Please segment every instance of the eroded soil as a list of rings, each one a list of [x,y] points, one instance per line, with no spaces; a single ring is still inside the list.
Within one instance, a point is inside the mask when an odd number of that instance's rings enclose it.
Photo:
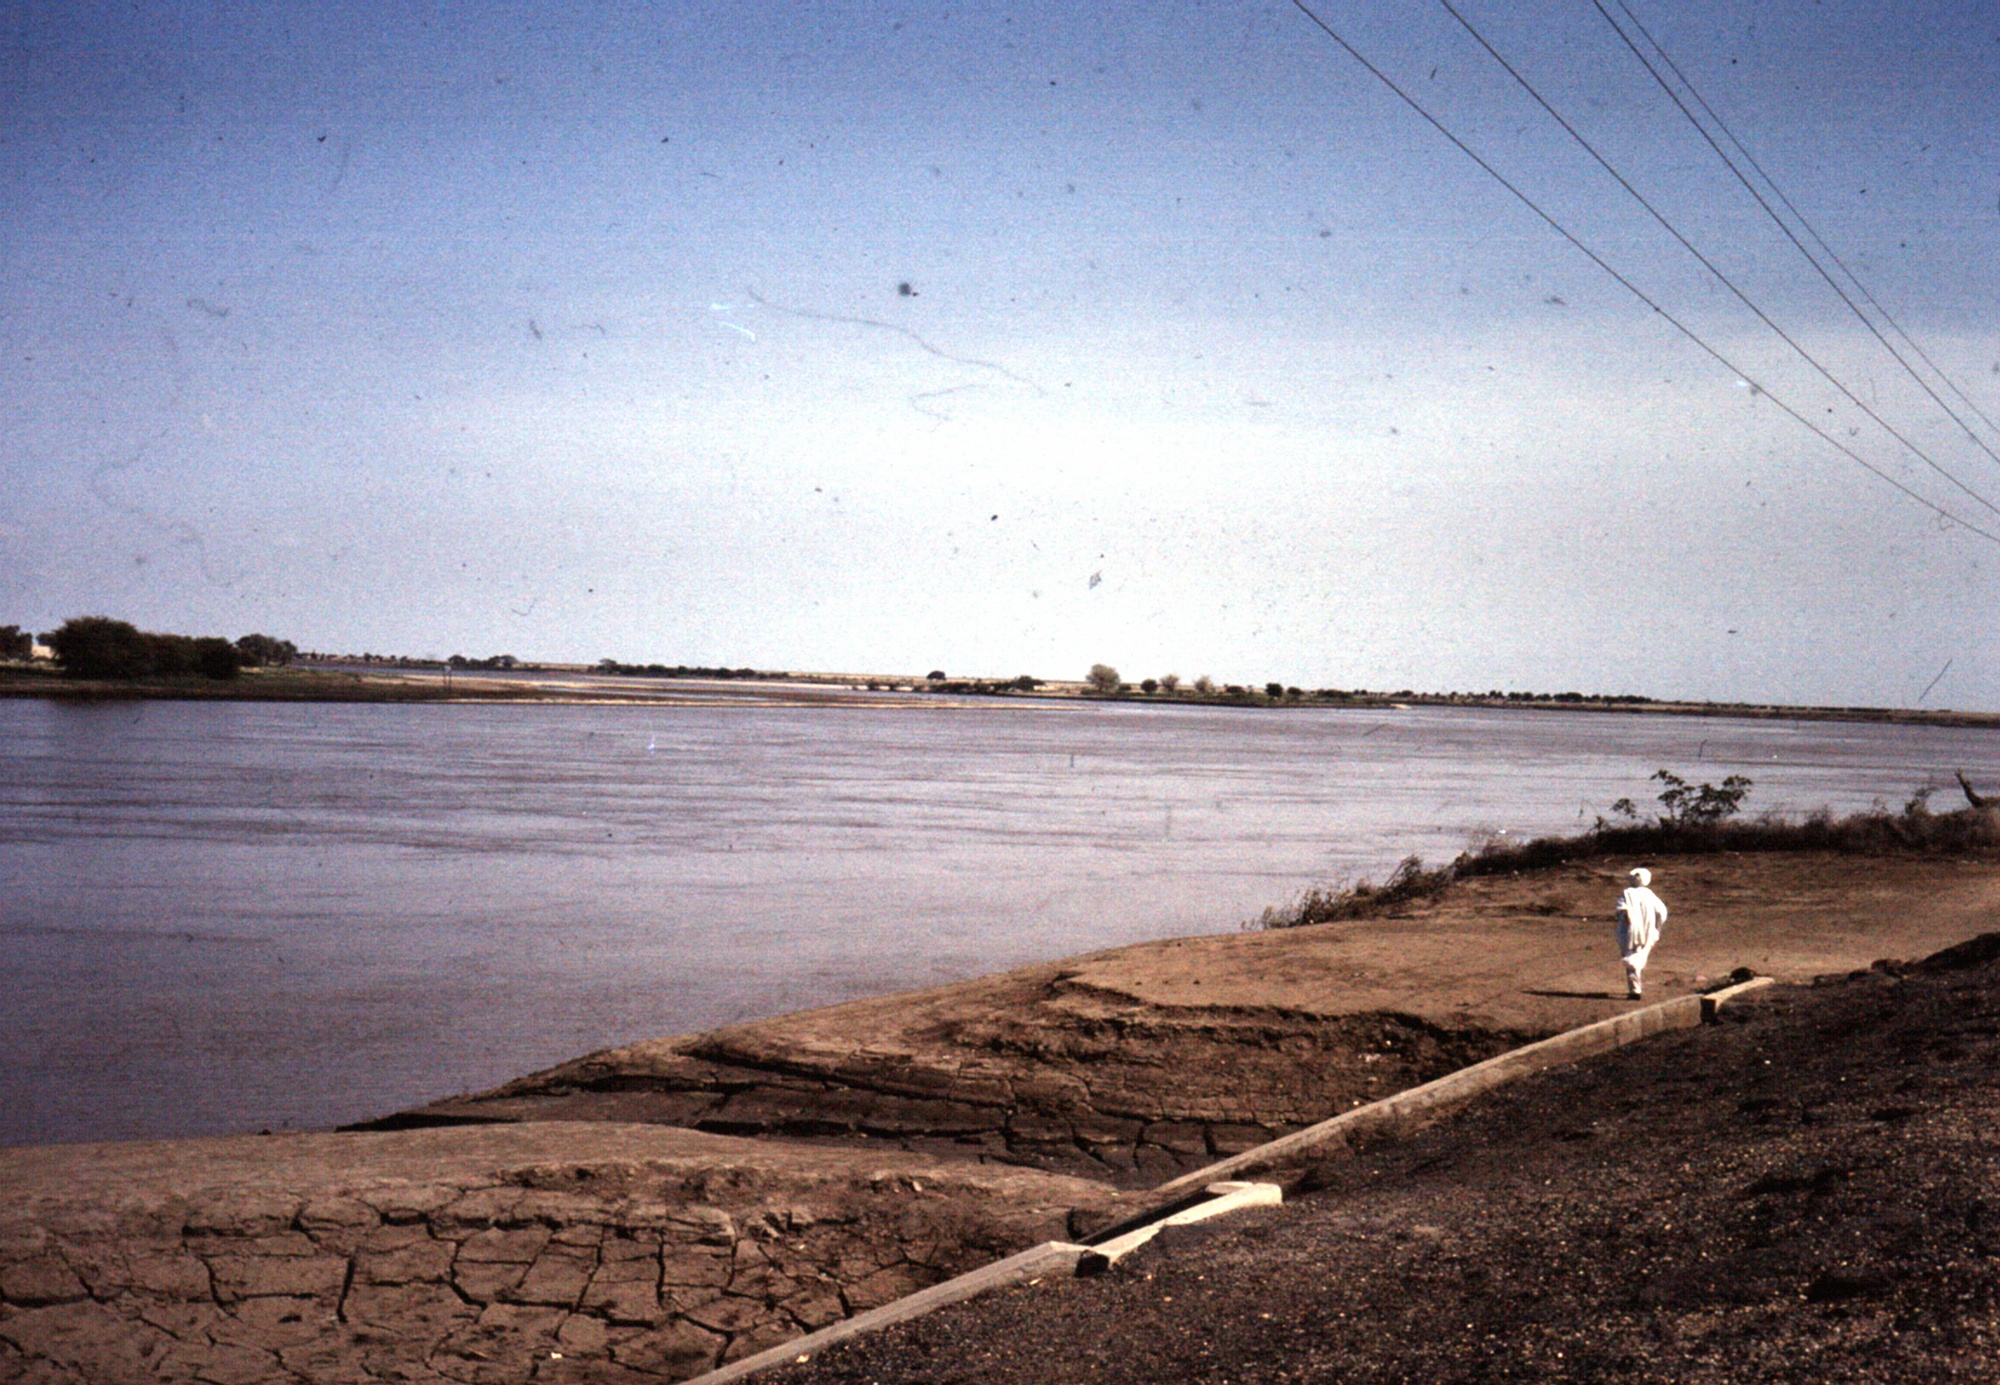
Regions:
[[[1527,1042],[1628,1009],[1607,919],[1628,861],[1591,861],[1547,872],[1463,881],[1441,897],[1380,918],[1277,932],[1244,932],[1139,945],[954,985],[597,1053],[483,1094],[448,1100],[377,1123],[380,1129],[466,1121],[601,1120],[655,1122],[739,1135],[876,1145],[1033,1165],[1141,1188]],[[1673,913],[1648,975],[1649,1001],[1699,989],[1741,967],[1790,979],[1853,968],[1885,955],[1922,955],[1969,936],[2000,911],[2000,866],[1949,861],[1735,854],[1652,862]]]
[[[522,1381],[556,1369],[598,1380],[677,1380],[907,1294],[1042,1240],[1073,1235],[1079,1218],[1108,1215],[1118,1198],[1100,1183],[894,1154],[830,1161],[788,1149],[653,1127],[547,1124],[374,1134],[307,1135],[0,1150],[0,1378],[112,1385],[140,1381]]]
[[[763,1376],[775,1385],[900,1385],[948,1380],[965,1385],[1342,1382],[1571,1381],[1994,1381],[2000,1366],[2000,933],[1934,967],[1872,971],[1816,987],[1779,987],[1724,1013],[1724,1023],[1663,1036],[1498,1090],[1424,1133],[1316,1169],[1310,1190],[1286,1206],[1169,1232],[1101,1277],[1007,1291],[832,1348],[809,1364]]]

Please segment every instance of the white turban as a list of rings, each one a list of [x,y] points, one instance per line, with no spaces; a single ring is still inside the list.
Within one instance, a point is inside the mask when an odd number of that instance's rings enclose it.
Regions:
[[[1629,873],[1639,887],[1649,887],[1652,876],[1650,870],[1643,868],[1633,868]]]

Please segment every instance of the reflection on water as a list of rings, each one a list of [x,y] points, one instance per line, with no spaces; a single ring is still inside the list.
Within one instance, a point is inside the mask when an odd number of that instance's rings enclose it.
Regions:
[[[1749,774],[1752,810],[1892,803],[1983,758],[1991,733],[1959,729],[1437,709],[1269,711],[946,701],[923,709],[0,702],[0,931],[10,998],[0,1018],[0,1143],[332,1125],[498,1081],[597,1047],[941,981],[1139,939],[1228,928],[1319,880],[1383,872],[1411,851],[1438,861],[1491,832],[1538,833],[1584,826],[1618,796],[1650,797],[1646,776],[1662,764],[1705,779]]]

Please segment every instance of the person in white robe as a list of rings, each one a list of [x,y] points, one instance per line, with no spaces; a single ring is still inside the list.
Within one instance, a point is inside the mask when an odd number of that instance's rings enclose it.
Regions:
[[[1650,889],[1651,871],[1642,867],[1629,872],[1633,885],[1623,891],[1616,906],[1617,940],[1627,977],[1629,999],[1642,996],[1642,973],[1652,950],[1659,940],[1662,925],[1669,915],[1663,900]]]

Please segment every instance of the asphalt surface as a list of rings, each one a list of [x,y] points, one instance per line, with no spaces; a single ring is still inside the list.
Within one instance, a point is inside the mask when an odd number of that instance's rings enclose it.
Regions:
[[[775,1385],[1050,1382],[1677,1381],[2000,1381],[2000,934],[1990,934],[1929,961],[1770,990],[1706,1028],[1668,1035],[1500,1090],[1425,1133],[1317,1166],[1287,1206],[1168,1233],[1103,1276],[1006,1291],[849,1344],[763,1378]]]

